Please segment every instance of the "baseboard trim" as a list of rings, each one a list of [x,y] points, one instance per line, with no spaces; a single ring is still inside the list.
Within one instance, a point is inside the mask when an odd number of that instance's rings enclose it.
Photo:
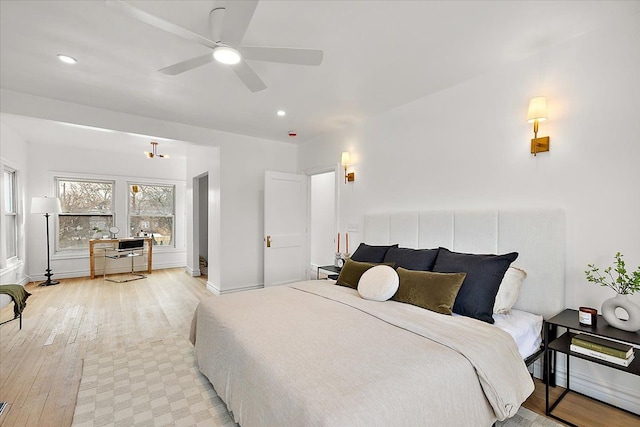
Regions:
[[[260,289],[264,287],[263,285],[254,285],[231,289],[221,290],[218,285],[211,282],[207,281],[206,288],[216,295],[221,295],[239,292],[245,291],[252,290]]]
[[[52,280],[71,278],[88,277],[90,276],[90,269],[80,270],[60,272],[53,270]],[[151,271],[174,268],[186,268],[184,263],[178,262],[168,263],[157,264],[155,262]],[[128,267],[116,268],[107,270],[107,274],[111,274],[126,273],[130,272],[130,266]],[[31,281],[38,282],[46,280],[45,274],[31,275]],[[96,271],[95,277],[97,278],[103,275],[102,270]],[[146,263],[145,266],[136,266],[136,271],[140,270],[144,272],[143,268],[146,268]]]
[[[185,272],[191,276],[193,277],[197,277],[201,276],[201,272],[199,268],[197,269],[192,269],[191,267],[187,266],[185,268]]]

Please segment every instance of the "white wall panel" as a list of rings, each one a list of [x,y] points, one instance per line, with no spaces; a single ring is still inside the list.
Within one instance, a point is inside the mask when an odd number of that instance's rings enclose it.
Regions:
[[[364,238],[362,242],[371,245],[382,245],[386,244],[390,241],[389,230],[389,215],[385,214],[365,217],[364,228]]]
[[[417,248],[418,244],[418,221],[419,217],[418,213],[395,213],[390,215],[389,222],[389,242],[396,243],[401,247]]]
[[[463,212],[456,212],[454,216],[454,241],[452,250],[457,252],[474,253],[484,253],[493,254],[497,253],[498,219],[498,215],[497,211],[489,211]]]
[[[454,215],[453,211],[431,211],[429,212],[421,212],[419,215],[419,232],[418,239],[419,243],[417,248],[439,248],[437,247],[453,248],[454,226]]]

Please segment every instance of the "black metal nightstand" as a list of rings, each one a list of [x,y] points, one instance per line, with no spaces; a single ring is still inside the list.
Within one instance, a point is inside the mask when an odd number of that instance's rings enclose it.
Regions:
[[[640,343],[640,333],[623,331],[610,326],[606,320],[599,314],[597,318],[596,327],[586,327],[579,324],[578,310],[567,309],[546,321],[544,329],[545,357],[546,362],[551,361],[551,352],[565,353],[566,369],[566,390],[550,405],[549,392],[550,383],[547,379],[545,389],[546,415],[559,420],[571,426],[575,425],[552,414],[552,412],[568,392],[582,394],[570,389],[570,356],[575,357],[635,375],[640,375],[640,354],[626,367],[570,351],[571,339],[578,332],[583,332],[606,339],[611,339],[625,342],[636,346],[636,351],[640,353],[637,347]],[[562,327],[567,329],[565,333],[550,341],[549,328]],[[546,378],[549,378],[551,371],[551,363],[546,363],[545,370]]]
[[[319,266],[317,269],[317,277],[315,278],[319,279],[319,277],[321,270],[326,273],[328,278],[331,279],[336,280],[341,270],[342,269],[333,265],[327,265],[325,266]]]

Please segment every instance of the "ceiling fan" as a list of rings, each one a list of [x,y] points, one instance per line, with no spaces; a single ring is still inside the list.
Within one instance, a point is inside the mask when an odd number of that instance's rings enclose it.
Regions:
[[[323,50],[277,47],[261,47],[239,46],[255,11],[258,0],[226,1],[225,7],[216,8],[210,12],[209,21],[212,39],[207,38],[160,18],[121,0],[107,0],[106,4],[121,11],[138,20],[173,34],[179,37],[195,42],[212,49],[211,53],[186,60],[159,70],[159,72],[170,75],[176,75],[206,64],[214,60],[229,65],[244,84],[253,92],[257,92],[266,88],[265,84],[252,68],[247,64],[246,59],[290,64],[316,66],[321,64],[323,57]]]

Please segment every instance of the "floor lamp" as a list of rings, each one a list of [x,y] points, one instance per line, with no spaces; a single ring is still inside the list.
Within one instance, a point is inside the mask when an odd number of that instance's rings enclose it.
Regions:
[[[57,285],[59,282],[51,279],[52,275],[50,265],[50,254],[49,231],[49,220],[50,214],[59,213],[61,212],[61,208],[60,199],[53,197],[32,197],[31,212],[33,214],[44,214],[46,221],[47,247],[47,267],[45,277],[47,277],[46,281],[39,284],[41,286]]]

